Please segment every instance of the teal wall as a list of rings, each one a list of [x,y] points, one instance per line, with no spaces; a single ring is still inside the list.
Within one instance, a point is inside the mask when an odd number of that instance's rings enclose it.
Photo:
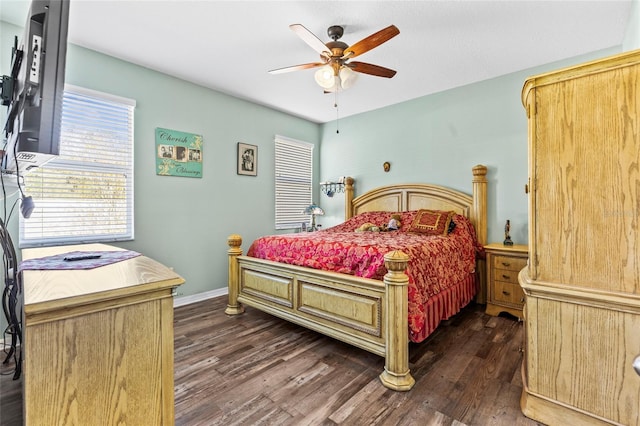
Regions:
[[[504,238],[504,226],[507,219],[511,220],[511,238],[518,244],[528,244],[528,223],[527,198],[524,189],[528,177],[527,166],[527,121],[521,98],[521,90],[524,82],[529,76],[621,52],[619,48],[613,48],[453,89],[363,114],[339,119],[339,134],[334,123],[323,124],[320,181],[333,180],[340,176],[350,176],[356,179],[356,195],[379,186],[395,183],[428,182],[451,187],[468,193],[472,192],[472,166],[482,163],[488,167],[488,242],[501,242]],[[326,227],[342,221],[344,213],[344,200],[337,195],[330,199],[323,195],[319,201],[326,213],[321,222]],[[385,161],[391,162],[391,170],[386,174],[382,168]]]
[[[640,49],[640,0],[633,0],[632,3],[630,16],[625,33],[625,36],[623,44],[623,50],[626,51]]]

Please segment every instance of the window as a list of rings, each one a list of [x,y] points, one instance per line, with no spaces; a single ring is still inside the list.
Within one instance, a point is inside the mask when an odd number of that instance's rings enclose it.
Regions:
[[[34,198],[35,208],[29,219],[20,218],[20,247],[66,243],[120,241],[133,239],[133,112],[136,101],[67,85],[64,92],[61,124],[60,155],[48,163],[24,176],[24,192]]]
[[[309,222],[309,216],[302,213],[305,208],[312,203],[313,144],[295,140],[276,135],[275,140],[275,229],[288,229],[299,228],[303,222]]]

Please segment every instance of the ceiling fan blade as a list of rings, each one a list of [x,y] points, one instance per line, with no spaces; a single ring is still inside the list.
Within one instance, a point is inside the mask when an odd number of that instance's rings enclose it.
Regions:
[[[352,58],[362,54],[378,46],[394,37],[400,33],[399,29],[395,25],[391,25],[359,41],[345,49],[343,58]]]
[[[325,63],[321,62],[316,62],[314,63],[309,63],[292,66],[276,69],[268,71],[270,74],[277,74],[289,72],[306,69],[313,68],[325,65]]]
[[[392,78],[396,73],[396,71],[391,69],[380,66],[367,63],[359,62],[350,62],[346,65],[354,71],[375,76],[381,77]]]
[[[329,49],[321,40],[305,27],[300,24],[291,24],[289,27],[306,43],[321,55],[328,58],[332,55]]]

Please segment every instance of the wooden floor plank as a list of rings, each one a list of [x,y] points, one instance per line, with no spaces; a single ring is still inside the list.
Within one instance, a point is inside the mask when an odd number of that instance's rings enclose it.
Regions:
[[[378,377],[384,367],[384,360],[378,356],[250,308],[243,315],[229,316],[225,315],[226,297],[220,297],[176,308],[174,313],[175,357],[175,410],[177,426],[209,425],[441,425],[454,426],[477,425],[539,426],[535,422],[523,416],[518,405],[522,386],[520,368],[522,358],[523,324],[508,316],[492,317],[485,314],[483,306],[473,304],[442,324],[429,338],[420,344],[410,344],[409,356],[411,372],[417,383],[409,392],[395,392],[383,387]],[[10,376],[3,374],[0,378],[0,425],[18,425],[22,423],[22,407],[20,381],[12,381]],[[0,373],[10,372],[10,366],[0,366]]]

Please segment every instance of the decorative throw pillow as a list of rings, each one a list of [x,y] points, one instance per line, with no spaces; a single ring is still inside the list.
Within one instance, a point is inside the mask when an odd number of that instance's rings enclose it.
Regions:
[[[417,213],[408,231],[411,232],[422,233],[428,235],[447,235],[451,220],[455,212],[451,211],[442,211],[438,210],[420,209]]]

